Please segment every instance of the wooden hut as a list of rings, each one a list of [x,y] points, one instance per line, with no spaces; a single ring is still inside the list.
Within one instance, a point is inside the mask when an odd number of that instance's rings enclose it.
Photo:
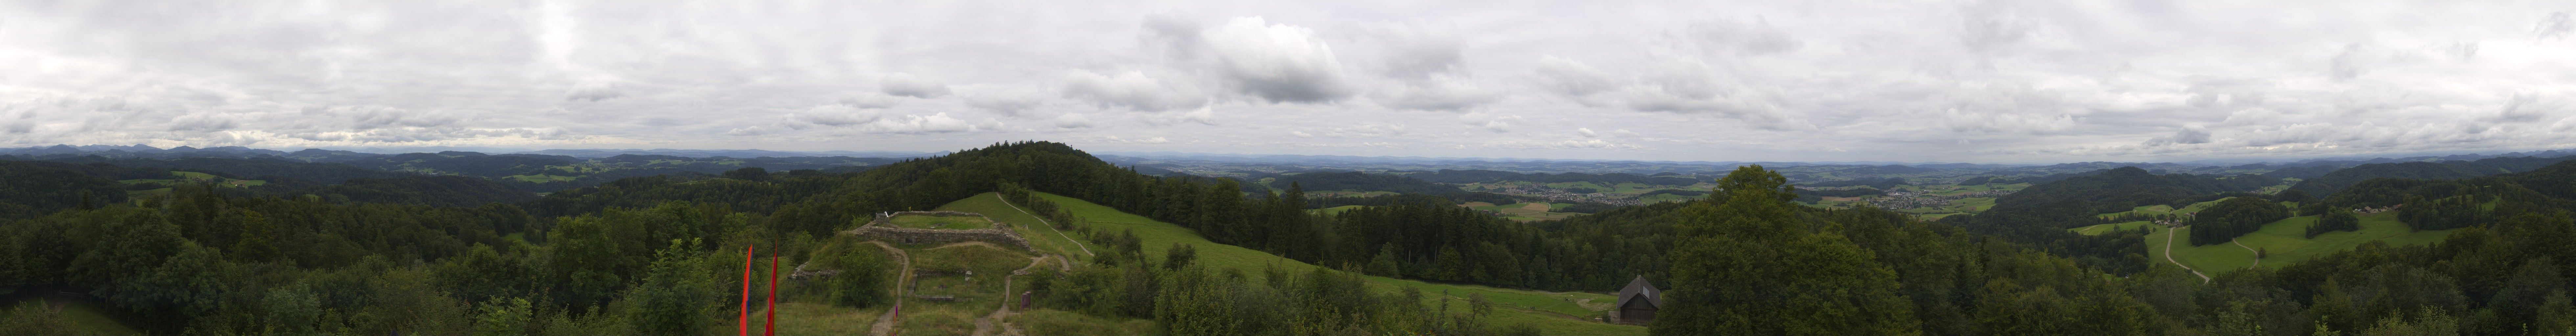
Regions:
[[[1653,286],[1640,275],[1636,277],[1625,287],[1620,291],[1616,299],[1614,307],[1609,312],[1612,322],[1628,324],[1645,324],[1653,320],[1656,312],[1661,306],[1661,290]]]

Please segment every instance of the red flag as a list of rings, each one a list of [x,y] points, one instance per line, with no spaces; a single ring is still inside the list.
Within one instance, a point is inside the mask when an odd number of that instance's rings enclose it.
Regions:
[[[741,305],[742,311],[738,321],[738,336],[748,336],[748,312],[749,286],[751,278],[752,262],[754,259],[754,253],[755,247],[747,246],[746,253],[745,266],[742,280]]]

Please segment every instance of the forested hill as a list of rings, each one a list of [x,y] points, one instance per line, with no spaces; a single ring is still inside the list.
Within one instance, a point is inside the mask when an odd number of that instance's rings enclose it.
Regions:
[[[2381,163],[2365,164],[2333,171],[2311,179],[2304,180],[2293,186],[2291,190],[2298,190],[2320,197],[2330,195],[2366,180],[2378,178],[2429,179],[2439,180],[2462,179],[2509,173],[2524,172],[2576,158],[2567,156],[2557,157],[2502,157],[2463,161]]]
[[[43,159],[48,161],[78,164],[102,164],[132,168],[159,168],[164,171],[174,170],[226,174],[248,179],[265,180],[272,176],[326,184],[336,184],[352,179],[384,179],[420,175],[415,173],[380,170],[342,164],[293,161],[276,158],[232,158],[204,157],[165,159],[133,158],[110,158],[95,156],[70,156]],[[130,176],[117,179],[135,179],[152,177]]]
[[[1997,198],[1995,207],[1978,216],[1980,220],[1996,223],[2051,224],[2062,225],[2093,224],[2090,219],[2099,214],[2127,211],[2137,206],[2169,204],[2178,199],[2203,194],[2251,191],[2279,183],[2278,179],[2257,175],[2220,176],[2183,174],[2157,175],[2135,167],[2120,167],[2093,175],[2068,178],[2060,181],[2035,185],[2021,191]]]
[[[60,163],[0,160],[0,197],[7,201],[0,201],[0,222],[50,213],[75,207],[87,207],[127,201],[123,184],[111,179],[86,174],[80,170],[86,168],[97,170],[101,168]]]

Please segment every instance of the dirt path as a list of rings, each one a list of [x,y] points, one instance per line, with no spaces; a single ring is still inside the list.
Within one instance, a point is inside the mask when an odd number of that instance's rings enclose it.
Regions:
[[[898,321],[903,305],[903,293],[900,289],[905,288],[903,284],[911,279],[911,270],[908,253],[882,241],[867,241],[893,254],[903,263],[898,280],[891,291],[895,296],[895,300],[891,308],[872,325],[870,335],[892,335]]]
[[[2179,235],[2178,229],[2168,229],[2166,233],[2168,238],[2164,252],[2164,257],[2170,262],[2183,268],[2204,279],[2205,283],[2212,280],[2201,272],[2181,263],[2177,261],[2170,255],[2173,248],[2173,243],[2174,236]]]
[[[2230,243],[2252,252],[2256,252],[2256,257],[2253,264],[2248,267],[2249,269],[2258,266],[2261,260],[2263,255],[2262,251],[2259,251],[2241,244],[2232,238]]]
[[[1030,264],[1003,277],[1004,287],[1000,308],[985,317],[977,318],[976,323],[977,329],[972,335],[979,336],[993,335],[996,330],[1002,335],[1026,335],[1013,324],[1006,322],[1008,317],[1015,315],[1011,310],[1016,304],[1016,296],[1011,287],[1013,279],[1018,275],[1042,265],[1049,256],[1038,256],[1031,258]]]
[[[1028,215],[1032,218],[1039,220],[1043,226],[1057,234],[1064,239],[1080,248],[1086,255],[1093,256],[1097,256],[1093,252],[1088,250],[1084,245],[1065,234],[1059,230],[1054,229],[1052,224],[1048,222],[1043,218],[1018,207],[996,193],[996,198],[1000,200],[1007,206],[1013,207],[1016,210]]]

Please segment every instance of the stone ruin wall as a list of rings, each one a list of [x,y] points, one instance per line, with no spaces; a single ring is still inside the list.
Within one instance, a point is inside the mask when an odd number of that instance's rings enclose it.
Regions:
[[[980,241],[1017,248],[1023,250],[1033,250],[1028,242],[1013,231],[1004,223],[976,213],[949,211],[908,211],[904,212],[878,213],[870,223],[854,230],[853,234],[862,238],[882,240],[890,242],[906,244],[944,244],[971,241]],[[894,227],[889,222],[891,218],[901,215],[952,216],[975,216],[994,223],[992,227],[972,229],[922,229]]]

